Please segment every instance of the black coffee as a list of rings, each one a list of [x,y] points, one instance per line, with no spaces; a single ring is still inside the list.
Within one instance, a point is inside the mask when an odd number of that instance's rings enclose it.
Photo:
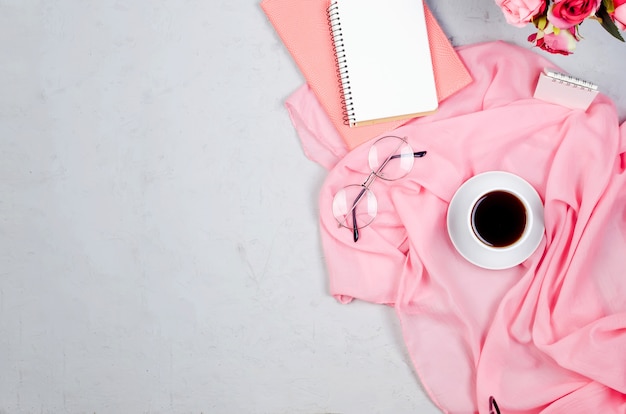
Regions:
[[[525,228],[527,219],[525,207],[521,200],[516,196],[506,191],[494,191],[486,194],[479,199],[473,208],[471,216],[471,222],[474,232],[479,239],[488,246],[497,247],[505,247],[511,245],[521,238]]]

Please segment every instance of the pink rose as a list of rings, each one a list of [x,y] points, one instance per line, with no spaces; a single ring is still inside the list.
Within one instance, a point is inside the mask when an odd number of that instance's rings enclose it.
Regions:
[[[501,8],[506,19],[507,23],[517,27],[521,27],[531,22],[534,17],[540,14],[545,10],[546,4],[545,0],[496,0],[496,4]]]
[[[613,19],[615,22],[617,27],[621,30],[626,30],[626,0],[614,0],[614,5],[615,9],[612,15]]]
[[[602,0],[554,0],[553,4],[548,11],[548,19],[553,25],[561,29],[568,29],[580,23],[588,17],[595,13],[600,5]]]
[[[578,39],[575,28],[565,29],[561,30],[550,24],[545,29],[533,34],[528,37],[528,41],[535,43],[540,48],[550,53],[566,55],[573,53]]]

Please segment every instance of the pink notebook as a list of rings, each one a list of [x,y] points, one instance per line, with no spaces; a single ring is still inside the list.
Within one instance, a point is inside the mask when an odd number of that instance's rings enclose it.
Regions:
[[[281,39],[290,53],[327,114],[347,145],[351,149],[372,138],[394,129],[407,122],[407,120],[387,122],[352,128],[345,124],[341,102],[341,90],[338,82],[332,44],[332,39],[328,25],[327,9],[329,5],[329,0],[262,0],[261,6]],[[471,76],[427,6],[425,6],[425,14],[433,63],[437,94],[440,102],[473,81]]]

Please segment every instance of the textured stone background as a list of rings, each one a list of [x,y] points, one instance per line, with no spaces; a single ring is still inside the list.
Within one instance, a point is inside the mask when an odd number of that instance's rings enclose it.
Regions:
[[[361,303],[341,306],[328,296],[326,276],[316,223],[318,192],[326,172],[305,158],[283,106],[284,99],[304,81],[255,0],[235,1],[114,0],[0,1],[0,377],[0,413],[434,413],[438,410],[429,402],[413,372],[392,309]],[[594,21],[583,24],[584,39],[572,57],[549,57],[573,74],[593,80],[616,101],[622,121],[626,115],[626,46],[610,38]],[[455,46],[499,39],[530,47],[525,40],[532,30],[509,27],[492,0],[427,1]]]

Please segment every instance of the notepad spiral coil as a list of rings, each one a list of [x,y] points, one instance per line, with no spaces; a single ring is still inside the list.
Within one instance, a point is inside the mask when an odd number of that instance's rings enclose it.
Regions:
[[[340,19],[338,9],[340,8],[336,2],[332,2],[327,11],[329,28],[332,36],[333,52],[335,59],[338,82],[341,90],[341,106],[343,114],[343,121],[345,125],[351,125],[355,120],[354,104],[352,98],[348,69]]]
[[[598,88],[598,86],[591,82],[578,78],[572,76],[564,73],[547,70],[546,74],[551,80],[553,82],[570,86],[576,87],[590,91],[596,91]]]

